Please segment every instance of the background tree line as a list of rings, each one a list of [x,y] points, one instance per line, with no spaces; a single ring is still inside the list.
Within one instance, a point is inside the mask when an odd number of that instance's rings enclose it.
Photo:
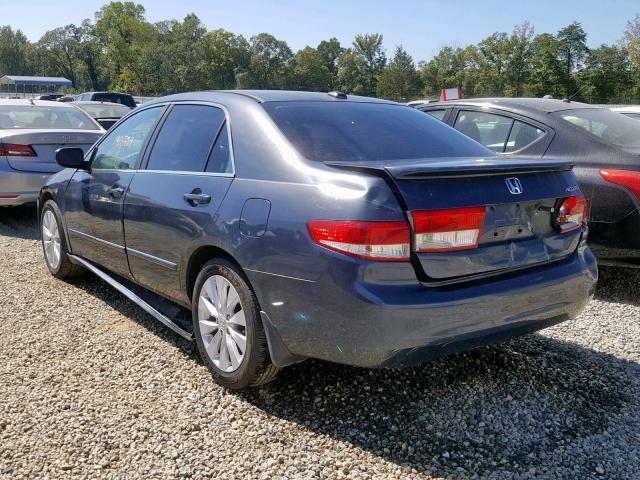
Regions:
[[[536,34],[533,26],[526,22],[515,27],[512,33],[496,32],[476,44],[463,47],[443,46],[431,60],[418,63],[399,45],[388,59],[381,34],[358,34],[352,44],[345,47],[335,38],[322,41],[315,47],[307,46],[294,53],[286,42],[265,32],[248,38],[220,29],[208,31],[195,14],[189,14],[182,21],[170,20],[153,23],[146,21],[144,6],[130,2],[111,2],[96,12],[94,21],[86,19],[79,25],[71,24],[48,31],[36,42],[30,42],[22,32],[9,26],[0,27],[0,74],[62,76],[71,80],[77,91],[113,89],[141,95],[156,95],[189,90],[243,88],[289,89],[328,91],[341,90],[350,93],[401,100],[437,96],[442,87],[460,86],[467,97],[490,96],[540,96],[549,94],[559,98],[573,96],[594,103],[640,103],[640,15],[629,21],[620,41],[615,44],[587,47],[587,34],[577,21],[554,33]]]

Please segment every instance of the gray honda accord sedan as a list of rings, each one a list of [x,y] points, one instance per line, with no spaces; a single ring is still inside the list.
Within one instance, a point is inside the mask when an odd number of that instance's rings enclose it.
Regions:
[[[42,190],[39,201],[44,257],[51,274],[66,279],[87,270],[103,279],[178,334],[195,341],[202,358],[218,383],[236,389],[271,381],[280,368],[310,357],[364,367],[409,365],[540,329],[577,316],[591,297],[597,277],[596,261],[586,245],[587,206],[569,162],[497,159],[494,153],[452,128],[412,108],[386,101],[335,93],[264,91],[219,91],[174,95],[147,103],[123,118],[86,154],[75,148],[60,149],[57,160],[67,169],[51,177]]]

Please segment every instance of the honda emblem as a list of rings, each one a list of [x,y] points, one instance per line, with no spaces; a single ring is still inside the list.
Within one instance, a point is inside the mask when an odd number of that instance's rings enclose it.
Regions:
[[[505,180],[505,181],[510,193],[514,195],[522,194],[523,192],[523,188],[521,183],[519,179],[515,177],[510,177]]]

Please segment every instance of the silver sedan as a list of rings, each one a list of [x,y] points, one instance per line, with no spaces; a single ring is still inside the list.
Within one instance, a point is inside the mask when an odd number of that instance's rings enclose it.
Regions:
[[[36,201],[41,187],[47,178],[60,169],[55,160],[55,152],[59,147],[68,146],[78,147],[86,151],[104,134],[104,129],[87,114],[69,104],[47,101],[19,99],[0,100],[0,206],[17,205]]]

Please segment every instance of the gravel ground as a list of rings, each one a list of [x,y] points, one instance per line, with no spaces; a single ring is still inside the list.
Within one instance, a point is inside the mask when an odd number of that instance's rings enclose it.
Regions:
[[[500,345],[442,359],[417,368],[373,371],[310,361],[286,369],[276,382],[266,387],[236,394],[214,385],[191,345],[156,322],[93,276],[69,285],[48,275],[37,239],[33,209],[21,208],[0,215],[0,478],[265,478],[435,478],[544,479],[573,478],[640,479],[640,272],[603,269],[597,298],[577,320]]]

